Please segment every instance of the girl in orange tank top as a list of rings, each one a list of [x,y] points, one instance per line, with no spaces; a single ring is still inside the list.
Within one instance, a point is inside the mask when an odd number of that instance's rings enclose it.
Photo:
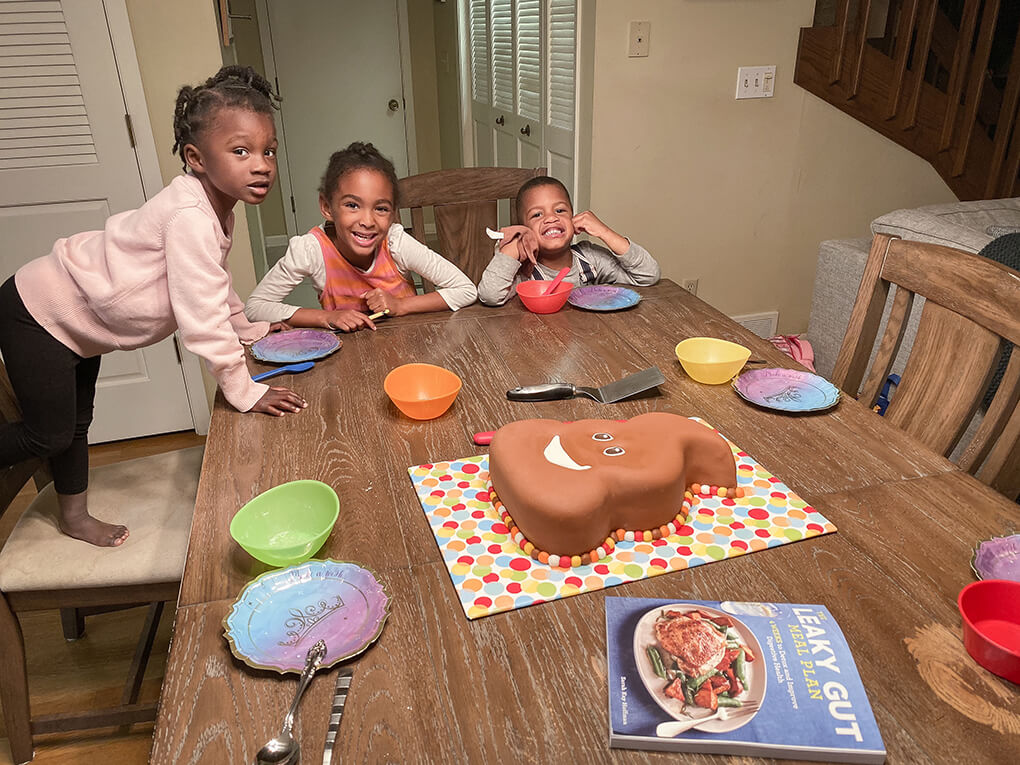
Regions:
[[[332,328],[352,331],[364,328],[376,329],[370,316],[378,313],[393,316],[429,311],[447,310],[451,307],[437,291],[419,295],[398,268],[390,252],[388,238],[396,219],[397,201],[397,181],[394,165],[370,144],[356,142],[332,155],[320,186],[320,208],[326,223],[310,230],[321,250],[325,271],[324,285],[319,297],[322,309],[299,308],[286,322],[291,325]]]

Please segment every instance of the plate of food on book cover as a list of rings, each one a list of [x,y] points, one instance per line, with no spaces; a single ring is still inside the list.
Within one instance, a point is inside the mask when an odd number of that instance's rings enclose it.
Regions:
[[[679,603],[674,606],[660,606],[644,614],[636,624],[634,636],[634,655],[639,675],[650,695],[670,717],[683,721],[713,716],[720,707],[725,707],[729,716],[725,719],[714,717],[693,729],[713,733],[727,732],[743,726],[754,717],[764,698],[767,681],[767,670],[761,656],[761,647],[751,630],[735,617],[717,609],[688,603]],[[753,708],[754,712],[739,713],[742,707]]]

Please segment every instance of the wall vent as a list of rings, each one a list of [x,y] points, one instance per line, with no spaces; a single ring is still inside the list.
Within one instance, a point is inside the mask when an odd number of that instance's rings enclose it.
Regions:
[[[735,321],[759,336],[766,339],[776,334],[778,322],[778,311],[766,312],[730,317]]]

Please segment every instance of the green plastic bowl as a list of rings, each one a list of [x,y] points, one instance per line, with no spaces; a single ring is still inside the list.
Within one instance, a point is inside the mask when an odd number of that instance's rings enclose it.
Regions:
[[[280,567],[301,563],[309,559],[321,548],[339,515],[339,502],[336,492],[327,484],[314,480],[298,480],[276,486],[254,497],[237,512],[230,523],[230,534],[239,545],[257,560],[270,565]]]

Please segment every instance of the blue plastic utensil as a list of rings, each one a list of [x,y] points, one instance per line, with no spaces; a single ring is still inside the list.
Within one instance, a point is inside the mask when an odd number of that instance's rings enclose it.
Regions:
[[[285,365],[269,371],[258,374],[252,377],[252,380],[256,382],[281,374],[292,373],[298,373],[306,371],[314,367],[315,363],[314,361],[303,362]]]

